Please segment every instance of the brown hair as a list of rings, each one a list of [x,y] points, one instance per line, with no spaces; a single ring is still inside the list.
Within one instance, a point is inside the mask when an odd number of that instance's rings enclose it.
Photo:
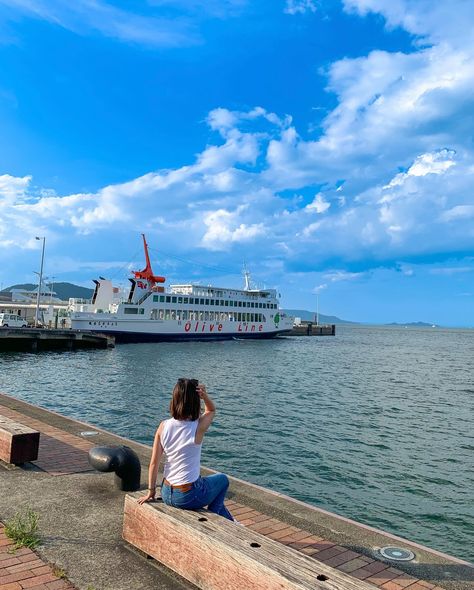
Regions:
[[[180,378],[174,387],[170,404],[170,412],[173,418],[177,420],[196,420],[199,418],[201,409],[201,401],[196,389],[198,384],[198,380],[192,379]]]

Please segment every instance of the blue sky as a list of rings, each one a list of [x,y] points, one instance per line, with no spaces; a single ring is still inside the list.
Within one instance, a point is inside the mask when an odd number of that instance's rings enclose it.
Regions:
[[[474,327],[474,161],[473,156],[474,4],[467,0],[260,0],[134,0],[107,3],[103,0],[0,0],[0,283],[33,282],[41,254],[35,235],[46,236],[45,273],[56,280],[86,285],[99,274],[123,283],[130,268],[141,264],[140,232],[147,233],[155,272],[165,274],[170,282],[190,280],[239,287],[244,260],[258,286],[278,287],[285,307],[315,309],[317,292],[321,311],[364,322],[423,321]]]

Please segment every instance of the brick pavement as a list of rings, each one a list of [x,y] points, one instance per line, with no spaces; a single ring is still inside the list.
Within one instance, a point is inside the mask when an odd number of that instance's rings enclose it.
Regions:
[[[394,567],[356,552],[351,549],[314,535],[309,532],[287,524],[242,504],[229,500],[226,504],[236,519],[243,525],[255,531],[354,577],[363,580],[385,590],[444,590],[442,587],[410,576]],[[34,462],[36,466],[54,476],[91,471],[87,458],[87,451],[94,446],[91,442],[6,407],[0,404],[0,414],[41,431],[38,461]],[[2,586],[2,567],[0,561],[0,590],[17,590],[24,588],[33,587],[37,590],[49,589],[72,588],[72,586],[48,586],[48,583],[58,583],[50,581],[41,586],[28,586],[27,577],[22,583],[12,579],[11,586]],[[41,566],[37,565],[38,569],[45,566],[41,561]],[[28,578],[33,578],[30,570],[25,570],[30,572]],[[39,561],[35,553],[29,552]],[[19,572],[6,575],[20,575]],[[0,553],[0,559],[5,552]]]
[[[74,586],[68,581],[62,578],[58,575],[60,572],[55,573],[54,567],[40,559],[35,552],[27,548],[22,548],[15,550],[13,542],[7,537],[4,531],[4,526],[0,522],[0,590],[22,590],[26,589],[39,590],[74,590]]]

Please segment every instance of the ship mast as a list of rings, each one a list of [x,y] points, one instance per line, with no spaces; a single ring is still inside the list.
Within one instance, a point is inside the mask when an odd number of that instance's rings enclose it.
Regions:
[[[245,263],[244,262],[243,268],[243,272],[245,283],[244,289],[245,291],[249,291],[251,290],[250,281],[250,272],[247,268]]]
[[[141,271],[133,271],[134,278],[147,280],[150,284],[151,288],[157,283],[165,283],[165,278],[161,276],[155,276],[152,269],[148,251],[148,245],[146,241],[145,234],[142,234],[145,256],[146,264],[145,268]]]

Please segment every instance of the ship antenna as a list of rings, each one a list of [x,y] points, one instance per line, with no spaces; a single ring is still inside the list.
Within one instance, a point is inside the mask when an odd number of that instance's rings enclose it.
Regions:
[[[250,283],[250,274],[249,270],[248,270],[245,262],[244,261],[243,268],[243,276],[244,274],[245,284],[244,289],[247,291],[251,290]]]

